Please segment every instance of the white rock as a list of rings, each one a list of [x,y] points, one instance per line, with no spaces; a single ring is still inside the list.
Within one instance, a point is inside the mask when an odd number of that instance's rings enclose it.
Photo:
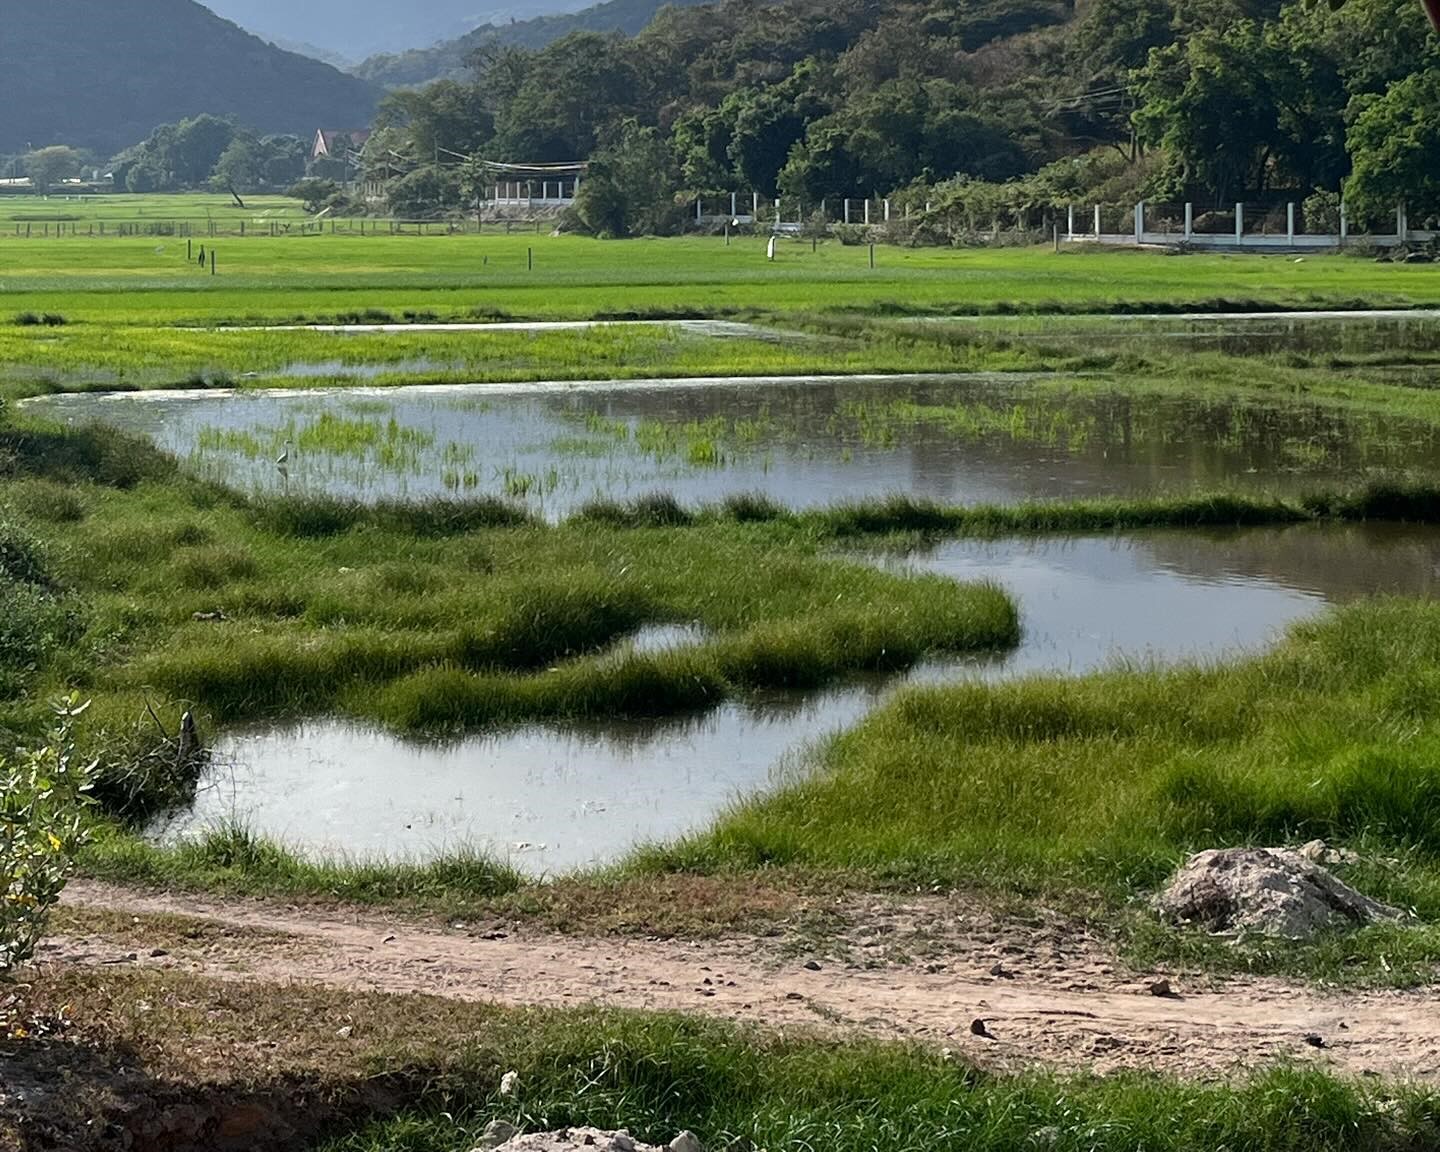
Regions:
[[[1379,920],[1399,920],[1403,913],[1373,900],[1343,883],[1301,850],[1278,848],[1234,848],[1204,851],[1190,858],[1158,897],[1157,908],[1167,919],[1198,924],[1218,932],[1253,932],[1268,936],[1302,939],[1329,927],[1367,924]]]
[[[669,1152],[704,1152],[704,1147],[696,1136],[691,1132],[687,1130],[681,1132],[668,1146]]]

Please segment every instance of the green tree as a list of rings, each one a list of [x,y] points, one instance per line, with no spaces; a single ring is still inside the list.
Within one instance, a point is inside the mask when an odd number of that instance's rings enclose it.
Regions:
[[[64,180],[73,178],[79,174],[83,160],[82,154],[75,149],[64,146],[52,146],[33,151],[24,157],[24,168],[35,189],[43,194],[47,193]]]
[[[1435,159],[1440,156],[1440,70],[1432,68],[1415,74],[1391,86],[1383,96],[1361,97],[1347,139],[1353,162],[1353,172],[1346,185],[1347,205],[1360,223],[1377,223],[1391,216],[1397,204],[1405,203],[1414,222],[1440,217],[1440,170]]]
[[[307,178],[296,183],[287,190],[286,195],[302,201],[307,212],[314,214],[319,212],[332,200],[341,194],[341,187],[334,181],[315,178]]]
[[[264,185],[265,151],[260,141],[253,133],[243,131],[235,134],[230,143],[218,159],[210,175],[209,184],[217,191],[251,192]]]
[[[593,155],[587,177],[581,184],[574,211],[587,230],[596,235],[610,237],[669,234],[681,228],[684,212],[675,199],[676,176],[672,152],[656,130],[629,119],[622,124],[614,140]]]

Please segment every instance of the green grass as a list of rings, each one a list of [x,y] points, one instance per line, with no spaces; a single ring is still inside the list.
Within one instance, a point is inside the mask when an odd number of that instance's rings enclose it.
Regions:
[[[860,312],[872,314],[1079,313],[1155,307],[1166,310],[1344,305],[1420,305],[1440,301],[1440,287],[1426,267],[1373,264],[1349,257],[1316,257],[1298,265],[1282,257],[1194,255],[1181,259],[1146,253],[1030,250],[881,249],[873,271],[863,248],[781,241],[779,260],[766,262],[763,237],[743,239],[727,248],[718,237],[618,242],[549,236],[309,236],[224,238],[216,242],[219,274],[214,276],[185,261],[185,241],[173,237],[16,239],[0,225],[0,276],[13,311],[54,312],[83,323],[160,323],[311,319],[381,312],[399,319],[407,312],[444,319],[473,317],[570,318]]]
[[[1223,1148],[1292,1152],[1389,1152],[1423,1148],[1438,1138],[1432,1098],[1422,1089],[1378,1093],[1303,1070],[1277,1071],[1232,1085],[1192,1085],[1132,1074],[1101,1079],[992,1076],[924,1049],[862,1041],[763,1038],[723,1024],[607,1013],[527,1013],[513,1024],[497,1021],[437,1086],[433,1103],[369,1124],[318,1146],[326,1152],[450,1152],[474,1145],[489,1117],[502,1117],[532,1132],[584,1125],[629,1129],[637,1138],[664,1145],[683,1128],[695,1131],[710,1149],[733,1147],[911,1152],[950,1146],[973,1152],[1006,1152],[1034,1148],[1071,1152],[1209,1152]],[[498,1080],[505,1071],[517,1072],[518,1092],[512,1101],[498,1096]]]

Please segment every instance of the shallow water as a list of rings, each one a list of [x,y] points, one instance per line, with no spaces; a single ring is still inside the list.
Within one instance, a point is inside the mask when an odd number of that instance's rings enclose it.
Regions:
[[[147,435],[202,474],[240,487],[378,498],[492,494],[517,499],[554,518],[598,497],[624,499],[663,489],[686,503],[716,501],[736,492],[763,492],[789,506],[823,506],[897,491],[957,504],[1234,488],[1280,492],[1329,483],[1350,486],[1373,472],[1440,473],[1440,439],[1431,426],[1298,404],[1272,407],[1176,397],[1126,395],[1080,379],[1064,382],[1007,376],[695,380],[238,392],[164,392],[54,396],[31,402],[36,410],[78,423],[96,419]],[[295,443],[284,473],[274,465],[287,440]]]
[[[536,726],[439,745],[405,741],[367,727],[329,719],[239,733],[225,737],[193,811],[157,833],[182,837],[231,817],[303,849],[424,858],[468,845],[500,852],[531,872],[556,871],[617,859],[641,842],[670,839],[703,827],[731,800],[766,789],[802,761],[807,744],[852,724],[902,684],[946,681],[972,675],[995,681],[1040,672],[1081,673],[1122,661],[1206,660],[1260,648],[1287,624],[1316,614],[1328,604],[1383,592],[1430,596],[1440,582],[1440,529],[1309,527],[953,543],[882,561],[965,579],[993,578],[1011,591],[1021,606],[1024,636],[1017,650],[994,659],[929,663],[900,678],[860,682],[815,695],[731,703],[702,716],[666,722],[558,729]],[[641,637],[647,645],[696,642],[699,633],[665,631]]]

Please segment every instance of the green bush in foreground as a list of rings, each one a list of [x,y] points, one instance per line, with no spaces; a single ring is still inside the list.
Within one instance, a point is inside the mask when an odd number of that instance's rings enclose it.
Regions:
[[[59,723],[43,746],[0,756],[0,977],[30,958],[43,932],[48,911],[56,903],[72,868],[75,854],[88,837],[81,813],[90,770],[75,762],[71,723],[86,710],[74,696],[58,706]]]

